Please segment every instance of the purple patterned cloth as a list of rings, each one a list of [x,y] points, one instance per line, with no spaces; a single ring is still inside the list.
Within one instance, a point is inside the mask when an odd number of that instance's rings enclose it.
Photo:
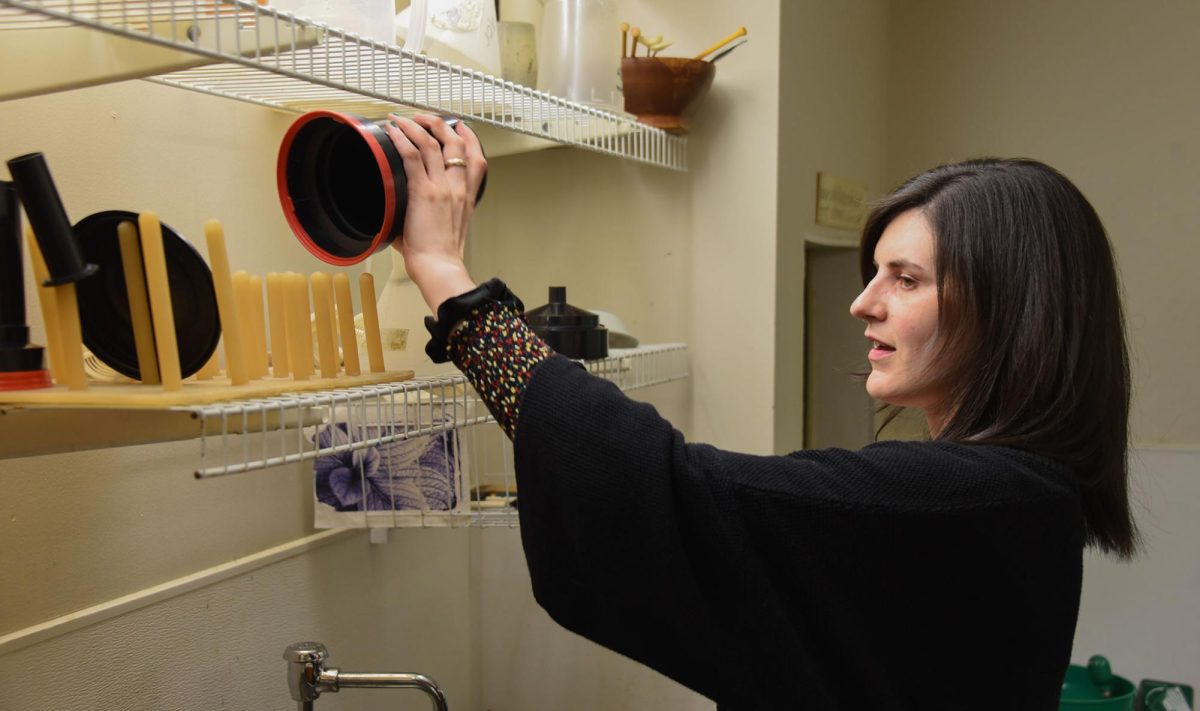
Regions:
[[[457,502],[455,482],[457,473],[457,437],[453,431],[407,439],[324,456],[315,461],[315,487],[317,500],[339,511],[445,511],[453,509]],[[376,438],[388,434],[388,425],[365,425],[356,427],[354,436],[345,422],[322,427],[315,437],[319,449]]]

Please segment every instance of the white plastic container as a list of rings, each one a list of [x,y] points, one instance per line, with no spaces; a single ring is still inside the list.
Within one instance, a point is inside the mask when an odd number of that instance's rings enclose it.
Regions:
[[[371,39],[389,44],[394,43],[394,29],[395,17],[394,0],[271,0],[270,6],[289,12],[299,17],[305,17]]]
[[[395,16],[395,41],[405,49],[496,76],[501,76],[500,50],[494,0],[412,0],[410,6]]]
[[[392,270],[382,289],[377,306],[386,369],[390,371],[412,370],[418,376],[452,375],[459,372],[452,362],[435,364],[424,351],[429,335],[424,325],[424,317],[430,313],[418,287],[406,275],[403,258],[398,250],[391,249]]]
[[[619,111],[624,103],[619,89],[620,43],[616,6],[614,0],[545,0],[538,47],[538,89],[578,102],[606,110]]]

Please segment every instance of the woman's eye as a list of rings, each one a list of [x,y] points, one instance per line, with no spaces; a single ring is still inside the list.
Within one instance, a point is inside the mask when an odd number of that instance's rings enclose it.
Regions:
[[[900,275],[897,279],[903,289],[912,289],[916,287],[918,283],[916,280],[911,277],[904,275]]]

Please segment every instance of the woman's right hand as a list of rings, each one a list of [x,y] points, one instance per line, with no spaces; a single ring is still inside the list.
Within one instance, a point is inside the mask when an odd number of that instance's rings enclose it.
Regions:
[[[438,306],[445,300],[476,288],[463,261],[466,237],[477,194],[487,168],[481,145],[472,131],[462,122],[452,129],[441,117],[421,115],[411,119],[390,115],[391,122],[385,129],[402,158],[408,185],[408,201],[402,238],[398,244],[405,261],[406,272],[421,291],[431,311],[436,314]]]

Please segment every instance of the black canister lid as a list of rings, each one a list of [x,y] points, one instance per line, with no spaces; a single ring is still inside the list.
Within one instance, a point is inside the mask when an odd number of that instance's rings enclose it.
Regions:
[[[92,214],[79,221],[74,228],[85,258],[101,266],[100,274],[77,285],[83,344],[100,360],[121,374],[136,380],[142,377],[137,352],[118,231],[121,222],[138,223],[138,214],[131,211],[109,210]],[[161,226],[171,305],[176,327],[175,344],[179,354],[181,376],[186,377],[199,371],[217,348],[221,332],[215,289],[211,271],[201,255],[190,243],[164,222]]]
[[[526,312],[526,322],[535,333],[557,352],[570,358],[587,360],[608,357],[608,339],[607,328],[599,324],[599,315],[570,305],[566,301],[566,287],[556,286],[549,289],[549,303]]]

